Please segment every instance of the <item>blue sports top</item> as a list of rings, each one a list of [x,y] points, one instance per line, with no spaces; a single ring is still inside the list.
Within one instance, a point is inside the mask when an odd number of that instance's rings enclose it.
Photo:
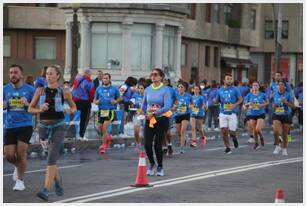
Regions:
[[[206,98],[201,95],[197,96],[193,95],[192,98],[192,102],[194,106],[191,110],[191,116],[193,117],[195,116],[204,117],[205,113],[205,111],[203,109],[203,105],[206,105],[207,103]]]
[[[33,126],[33,116],[32,114],[27,112],[27,108],[22,102],[21,97],[25,97],[30,104],[35,92],[34,87],[27,84],[23,83],[21,87],[17,88],[16,88],[10,83],[6,85],[5,85],[3,89],[4,95],[3,93],[3,97],[6,103],[7,113],[7,115],[5,121],[5,128],[16,128],[20,127]]]
[[[172,99],[171,101],[170,91],[167,86],[163,86],[157,89],[153,89],[152,85],[151,85],[145,89],[143,102],[141,107],[144,112],[151,111],[156,111],[157,116],[162,116],[162,114],[170,110],[172,105]]]
[[[95,94],[96,99],[99,99],[100,101],[98,107],[99,105],[99,110],[115,110],[117,106],[112,104],[111,101],[112,100],[116,100],[120,95],[119,90],[115,87],[111,85],[107,87],[106,87],[103,85],[97,87]]]
[[[235,104],[241,96],[240,92],[239,91],[236,87],[232,86],[230,86],[226,88],[223,87],[225,86],[223,86],[218,89],[218,90],[216,98],[220,103],[220,113],[227,114],[237,113],[238,111],[238,107],[233,108],[235,109],[229,109],[230,105]]]
[[[178,116],[191,113],[191,111],[189,107],[191,103],[192,99],[192,96],[188,93],[184,92],[186,93],[183,95],[178,94],[177,93],[176,98],[178,101],[177,111],[176,115]]]
[[[265,103],[266,99],[267,99],[265,94],[261,92],[256,93],[258,94],[250,93],[246,96],[244,100],[244,104],[249,103],[249,102],[253,104],[253,107],[248,107],[246,115],[249,116],[258,116],[264,114],[265,114],[265,107],[261,108],[258,107],[259,104],[261,104]]]
[[[280,92],[275,92],[273,95],[272,102],[273,102],[275,106],[274,110],[274,114],[279,115],[286,115],[290,114],[291,110],[288,105],[285,104],[281,102],[281,98],[285,98],[288,102],[292,102],[293,98],[292,97],[288,92],[284,92],[283,94],[278,93]]]

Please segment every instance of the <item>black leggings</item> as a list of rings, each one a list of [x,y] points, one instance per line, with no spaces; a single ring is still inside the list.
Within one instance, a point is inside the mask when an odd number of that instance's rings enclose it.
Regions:
[[[81,114],[80,115],[80,129],[79,133],[80,137],[84,137],[87,125],[88,125],[90,115],[91,107],[91,103],[89,101],[81,100],[76,102],[77,110],[80,110]]]
[[[144,142],[145,150],[149,160],[150,164],[155,164],[153,153],[152,145],[154,140],[154,148],[157,160],[158,166],[158,167],[162,167],[163,156],[162,145],[165,137],[165,133],[169,127],[169,118],[165,117],[161,117],[157,118],[157,123],[154,124],[154,128],[150,128],[149,126],[149,122],[147,119],[145,123],[144,134]],[[154,138],[155,135],[155,140]]]

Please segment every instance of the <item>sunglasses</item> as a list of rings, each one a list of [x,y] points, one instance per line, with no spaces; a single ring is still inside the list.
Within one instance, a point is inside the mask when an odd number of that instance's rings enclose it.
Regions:
[[[155,76],[155,77],[160,75],[158,74],[160,73],[153,72],[153,74],[152,72],[150,76]]]

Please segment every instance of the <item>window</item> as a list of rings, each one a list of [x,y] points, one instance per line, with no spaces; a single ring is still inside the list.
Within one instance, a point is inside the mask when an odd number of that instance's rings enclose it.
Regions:
[[[211,47],[207,46],[205,48],[205,64],[206,66],[210,66],[210,48]]]
[[[251,10],[250,16],[251,14],[250,21],[251,29],[254,30],[256,30],[256,10]]]
[[[152,25],[148,24],[133,24],[132,31],[132,50],[133,52],[131,53],[132,57],[131,68],[135,70],[150,70],[152,67],[152,63],[151,65],[152,59]]]
[[[269,20],[265,21],[265,39],[272,39],[274,38],[274,34],[273,21]]]
[[[213,7],[213,21],[217,23],[220,23],[220,5],[216,3],[215,3]]]
[[[231,19],[232,5],[228,4],[224,6],[224,14],[225,22],[224,20],[225,24],[225,25],[229,25]]]
[[[186,44],[182,44],[181,47],[181,65],[184,66],[186,65],[187,59],[187,52],[186,54],[187,45]]]
[[[282,39],[288,39],[289,24],[288,21],[282,21]]]
[[[165,26],[163,37],[163,67],[169,67],[171,71],[172,69],[173,71],[175,59],[174,58],[175,51],[176,33],[176,28],[172,26]]]
[[[120,69],[122,64],[122,27],[120,23],[92,23],[92,36],[91,59],[91,66],[94,68],[108,68],[108,65],[111,65],[111,69]],[[112,62],[113,64],[109,64]]]
[[[190,19],[195,20],[196,12],[196,4],[194,3],[190,4],[188,4],[189,15],[188,13],[187,18]]]
[[[206,18],[206,22],[210,23],[211,21],[211,4],[207,3],[209,4],[206,4],[206,15],[205,20]]]
[[[214,67],[218,67],[219,55],[219,51],[218,47],[214,47]]]
[[[47,59],[51,60],[56,59],[56,37],[35,37],[34,42],[35,46],[34,47],[35,51],[34,52],[34,58],[37,59]]]
[[[266,20],[265,23],[265,39],[272,39],[274,38],[274,34],[273,21],[271,20]],[[282,21],[282,39],[288,39],[289,31],[289,23],[286,19],[285,21]],[[278,23],[276,19],[275,24],[277,28],[277,23]]]
[[[11,55],[11,37],[8,35],[4,35],[3,40],[3,57],[10,57]]]

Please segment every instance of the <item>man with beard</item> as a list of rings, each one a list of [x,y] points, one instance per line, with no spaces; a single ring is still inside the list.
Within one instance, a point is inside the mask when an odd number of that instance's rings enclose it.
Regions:
[[[27,157],[27,151],[30,139],[32,135],[33,129],[33,118],[32,114],[28,113],[27,110],[28,106],[31,101],[34,94],[34,87],[27,84],[23,83],[23,68],[18,65],[11,65],[9,68],[9,75],[10,83],[4,86],[3,90],[4,94],[4,109],[7,109],[7,117],[5,121],[4,142],[4,154],[7,161],[13,164],[15,168],[13,175],[13,180],[16,181],[15,185],[13,188],[13,190],[21,191],[25,189],[24,180],[23,182],[24,174],[26,169]]]
[[[238,148],[238,142],[236,133],[237,125],[237,115],[239,106],[242,102],[242,97],[238,89],[232,85],[232,83],[233,79],[231,74],[225,74],[224,81],[224,86],[219,89],[218,90],[217,95],[215,101],[215,103],[220,103],[220,105],[219,124],[222,132],[224,144],[226,148],[224,152],[227,154],[231,154],[231,151],[228,136],[228,132],[232,138],[234,145],[235,148]]]

